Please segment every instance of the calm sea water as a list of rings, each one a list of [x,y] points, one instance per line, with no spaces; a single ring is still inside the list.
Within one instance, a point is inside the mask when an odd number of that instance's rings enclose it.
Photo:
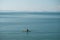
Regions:
[[[58,12],[44,12],[46,13],[42,12],[0,12],[0,40],[60,40],[60,13]],[[26,29],[26,28],[28,24],[28,28],[32,31],[30,32],[26,33],[28,32],[24,32],[22,31]]]

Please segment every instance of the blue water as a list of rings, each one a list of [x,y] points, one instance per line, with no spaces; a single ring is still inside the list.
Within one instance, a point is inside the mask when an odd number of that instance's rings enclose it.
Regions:
[[[60,40],[60,13],[58,12],[0,12],[0,40]],[[25,30],[27,26],[28,24],[28,28],[32,31],[30,32],[26,33],[28,32],[23,32],[23,30]]]

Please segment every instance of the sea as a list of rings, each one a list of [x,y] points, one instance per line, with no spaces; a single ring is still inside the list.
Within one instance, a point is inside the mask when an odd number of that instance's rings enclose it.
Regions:
[[[0,40],[60,40],[60,12],[0,12]],[[27,29],[27,28],[28,26],[28,29],[32,32],[25,32],[23,31]]]

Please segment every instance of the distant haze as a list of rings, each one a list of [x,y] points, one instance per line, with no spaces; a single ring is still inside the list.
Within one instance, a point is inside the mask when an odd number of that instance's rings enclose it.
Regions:
[[[36,11],[42,12],[40,11],[44,12],[49,11],[54,11],[54,12],[58,11],[56,12],[60,11],[60,0],[0,0],[0,11],[5,11],[9,10],[10,11],[33,11],[31,12]]]

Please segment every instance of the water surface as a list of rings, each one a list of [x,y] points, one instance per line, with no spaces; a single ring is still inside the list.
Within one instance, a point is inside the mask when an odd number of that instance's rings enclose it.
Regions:
[[[41,12],[43,13],[39,12],[0,12],[0,40],[60,40],[60,13],[58,12],[54,13],[56,12]],[[26,29],[27,25],[29,25],[28,28],[32,31],[27,33],[28,32],[22,32],[22,30]]]

